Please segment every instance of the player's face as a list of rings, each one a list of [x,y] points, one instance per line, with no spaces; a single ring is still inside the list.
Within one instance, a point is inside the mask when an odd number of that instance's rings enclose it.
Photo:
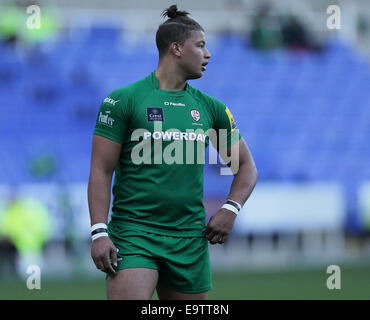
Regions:
[[[206,69],[205,66],[208,62],[211,56],[209,52],[206,47],[206,42],[205,35],[203,31],[191,31],[191,37],[186,40],[183,47],[183,53],[181,59],[181,66],[185,73],[188,79],[196,79],[201,77]]]

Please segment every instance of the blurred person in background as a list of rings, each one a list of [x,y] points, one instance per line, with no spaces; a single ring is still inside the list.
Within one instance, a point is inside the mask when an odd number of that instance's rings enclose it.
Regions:
[[[3,8],[0,13],[0,41],[12,45],[18,44],[26,48],[33,48],[33,47],[44,43],[46,44],[57,37],[58,32],[60,29],[60,19],[49,3],[41,5],[39,5],[37,1],[27,0],[18,0],[14,1],[9,1],[2,5]],[[35,16],[39,13],[32,10],[28,12],[27,9],[32,6],[37,6],[40,10],[40,23],[39,27],[29,28],[38,17]]]
[[[263,50],[269,50],[281,47],[280,23],[278,19],[271,15],[271,5],[267,2],[263,2],[258,6],[256,15],[254,17],[252,23],[252,27],[250,36],[251,46],[256,49]]]
[[[50,238],[52,234],[52,228],[50,214],[47,207],[39,200],[29,197],[20,195],[17,191],[13,190],[8,202],[4,209],[0,218],[0,234],[3,238],[12,243],[17,250],[17,257],[15,263],[17,273],[21,276],[24,276],[29,265],[37,265],[41,267],[43,263],[42,255],[44,246]]]
[[[256,49],[261,50],[270,50],[282,48],[290,50],[307,50],[318,51],[322,49],[322,46],[314,36],[313,32],[304,24],[298,16],[281,14],[278,17],[277,14],[272,14],[272,7],[270,2],[266,1],[261,3],[258,5],[256,14],[253,19],[250,37],[251,46]]]
[[[321,49],[321,46],[317,42],[314,37],[312,33],[302,22],[297,16],[289,15],[289,16],[281,18],[281,33],[282,43],[285,48],[292,50],[311,50],[315,51]]]
[[[10,45],[15,45],[19,39],[19,26],[23,23],[25,23],[24,17],[24,13],[20,9],[16,2],[8,1],[3,4],[2,10],[0,10],[0,41],[5,44]]]
[[[228,108],[220,101],[201,92],[188,84],[187,80],[201,78],[211,56],[207,49],[204,30],[197,22],[188,17],[188,12],[179,11],[175,4],[163,12],[163,16],[168,18],[157,30],[156,41],[159,52],[159,63],[157,69],[144,79],[112,92],[102,103],[94,131],[88,192],[92,237],[91,254],[96,267],[107,274],[107,299],[150,299],[156,288],[159,299],[207,299],[207,293],[212,287],[208,244],[224,243],[230,234],[237,214],[252,192],[257,180],[257,172],[253,159],[245,142],[240,133]],[[191,142],[189,130],[195,129],[205,132],[212,128],[219,134],[222,129],[227,135],[223,143],[209,138],[225,162],[231,167],[234,177],[226,203],[214,214],[206,225],[203,201],[203,173],[204,163],[194,162],[194,156],[184,148]],[[193,158],[191,163],[161,163],[171,142],[181,142],[181,161],[190,154]],[[132,157],[137,146],[146,142],[150,142],[148,162],[136,164]],[[162,136],[164,151],[151,143],[157,134],[170,134],[173,138],[166,139]],[[111,219],[107,227],[112,177],[115,170],[113,206]],[[151,136],[138,143],[134,142],[131,135],[136,128]],[[196,145],[204,150],[208,145],[207,137],[198,133]],[[160,163],[151,162],[159,153]],[[232,165],[238,162],[238,169],[234,171]],[[224,158],[226,151],[229,159]]]

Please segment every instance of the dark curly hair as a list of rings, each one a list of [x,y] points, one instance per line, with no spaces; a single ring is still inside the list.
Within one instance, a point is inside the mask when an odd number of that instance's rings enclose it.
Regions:
[[[204,31],[204,29],[194,20],[188,17],[189,13],[185,11],[178,11],[177,5],[173,5],[163,11],[161,15],[163,17],[169,17],[166,21],[160,25],[156,33],[156,43],[159,53],[159,59],[166,54],[171,43],[173,42],[177,42],[183,45],[190,36],[192,31]]]

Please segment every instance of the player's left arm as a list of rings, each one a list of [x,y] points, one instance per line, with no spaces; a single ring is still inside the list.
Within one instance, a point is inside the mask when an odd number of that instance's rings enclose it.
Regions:
[[[248,147],[244,139],[242,137],[238,142],[228,148],[226,153],[227,158],[220,153],[220,155],[233,172],[234,178],[232,182],[228,198],[237,202],[242,206],[247,201],[255,186],[257,181],[258,175],[254,160]],[[227,239],[233,227],[234,222],[237,217],[235,213],[227,209],[221,208],[210,219],[205,229],[207,237],[211,244],[224,243]]]

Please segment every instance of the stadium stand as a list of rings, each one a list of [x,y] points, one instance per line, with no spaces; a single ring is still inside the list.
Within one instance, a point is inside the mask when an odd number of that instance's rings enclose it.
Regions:
[[[370,178],[370,168],[365,160],[370,158],[370,73],[369,64],[353,49],[337,40],[332,40],[321,53],[278,50],[263,52],[253,50],[242,36],[229,35],[217,38],[210,46],[213,57],[204,77],[190,84],[219,99],[229,106],[241,131],[252,151],[259,170],[260,181],[339,181],[348,189],[347,196],[349,217],[347,228],[357,230],[359,226],[354,214],[357,198],[351,188]],[[152,43],[146,47],[144,43],[133,45],[123,39],[118,29],[100,27],[93,28],[77,39],[67,35],[48,47],[21,53],[13,47],[0,45],[0,97],[1,115],[0,182],[9,184],[40,181],[31,173],[30,162],[39,154],[51,154],[56,163],[55,173],[41,179],[53,181],[87,182],[88,178],[92,134],[100,102],[112,90],[142,78],[155,69],[157,62],[157,55]],[[219,179],[218,168],[207,166],[205,172],[205,194],[213,196],[224,195],[227,191]],[[231,176],[224,176],[222,181],[231,182]]]

